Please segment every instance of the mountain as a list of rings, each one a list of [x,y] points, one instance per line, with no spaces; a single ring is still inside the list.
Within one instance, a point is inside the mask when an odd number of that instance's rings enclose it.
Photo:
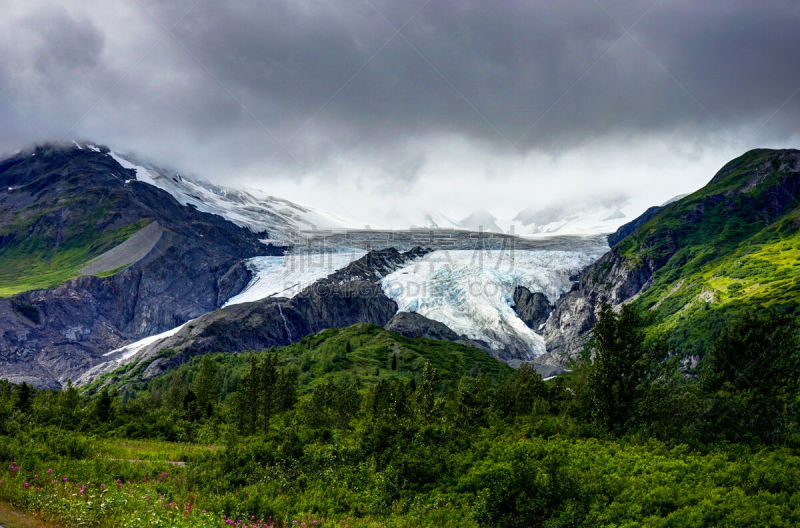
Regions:
[[[769,306],[784,312],[797,313],[800,301],[800,151],[759,149],[750,151],[726,164],[705,187],[657,210],[648,210],[627,234],[623,231],[612,250],[581,272],[573,289],[559,300],[544,329],[549,362],[560,365],[579,352],[588,335],[600,305],[605,302],[618,306],[623,303],[632,303],[650,315],[647,334],[665,336],[673,353],[688,357],[687,364],[694,364],[707,350],[709,343],[733,312]]]
[[[351,228],[359,224],[353,220],[344,219],[332,214],[269,195],[259,191],[247,191],[220,186],[195,178],[180,174],[176,171],[154,165],[132,154],[120,154],[109,150],[108,155],[115,159],[121,166],[135,171],[137,180],[148,183],[169,193],[181,204],[193,206],[201,211],[218,215],[238,225],[259,233],[264,232],[269,234],[269,238],[279,244],[302,241],[306,235],[317,230],[341,230]],[[88,144],[86,148],[97,148]]]
[[[165,348],[180,351],[164,368],[198,354],[218,350],[237,351],[289,344],[309,333],[359,322],[386,325],[408,336],[421,336],[463,342],[511,364],[533,359],[545,350],[543,340],[512,309],[515,286],[526,286],[550,303],[570,287],[569,277],[608,248],[603,237],[555,237],[531,239],[458,229],[391,231],[335,231],[304,239],[312,225],[332,227],[329,216],[285,201],[212,185],[94,144],[73,142],[69,145],[46,144],[0,162],[0,264],[0,369],[12,381],[55,386],[70,380],[85,382],[131,360],[152,359]],[[431,294],[423,299],[405,287],[415,280]],[[435,249],[435,258],[425,260],[424,269],[413,263]],[[481,224],[492,219],[485,211],[470,220]],[[271,245],[274,240],[287,241],[287,248]]]
[[[455,220],[439,213],[427,212],[419,213],[417,222],[411,222],[417,227],[477,231],[525,236],[550,236],[607,234],[613,232],[622,222],[633,216],[623,211],[628,209],[623,201],[619,200],[603,201],[588,203],[579,202],[547,207],[533,207],[520,211],[514,216],[497,217],[488,211],[482,209],[474,211],[460,220]]]
[[[243,260],[258,255],[281,253],[278,248],[264,245],[255,232],[176,201],[169,193],[139,180],[135,171],[121,166],[106,147],[50,144],[22,152],[0,162],[0,360],[0,370],[8,379],[52,386],[73,378],[97,362],[103,353],[129,342],[170,328],[219,307],[248,284],[251,274]]]

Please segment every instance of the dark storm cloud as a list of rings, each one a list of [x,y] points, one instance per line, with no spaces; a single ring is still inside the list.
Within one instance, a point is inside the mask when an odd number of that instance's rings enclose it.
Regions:
[[[768,118],[800,85],[800,72],[795,55],[800,46],[800,7],[790,2],[546,2],[418,1],[274,2],[256,7],[239,1],[203,3],[195,9],[183,2],[168,8],[153,6],[151,12],[165,27],[181,19],[173,31],[186,48],[216,76],[243,98],[258,117],[292,136],[317,127],[332,130],[346,140],[382,144],[414,134],[443,132],[468,135],[506,147],[513,144],[525,148],[562,141],[579,141],[607,131],[650,132],[677,126],[719,127]],[[786,132],[794,129],[800,97],[774,118],[773,127]]]
[[[400,181],[410,185],[428,171],[462,180],[501,182],[509,170],[525,171],[531,156],[561,156],[571,162],[570,175],[583,168],[570,153],[604,141],[605,159],[639,141],[647,144],[683,141],[679,154],[684,160],[699,159],[705,147],[727,154],[755,146],[785,142],[798,136],[800,65],[795,56],[800,46],[800,6],[796,2],[733,0],[724,2],[596,0],[564,1],[398,0],[152,1],[10,1],[0,23],[0,150],[16,149],[24,142],[55,138],[89,137],[228,182],[231,175],[259,173],[264,178],[369,181],[377,193]],[[531,185],[556,187],[564,178],[550,173],[531,174]],[[612,176],[600,183],[590,170],[583,193],[592,195],[592,185],[612,186]],[[564,166],[542,162],[532,165],[563,172]],[[652,159],[653,168],[661,168],[665,159]]]

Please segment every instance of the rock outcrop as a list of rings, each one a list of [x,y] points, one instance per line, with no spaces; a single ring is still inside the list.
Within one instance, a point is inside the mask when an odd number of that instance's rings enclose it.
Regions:
[[[615,247],[627,237],[647,222],[662,210],[665,206],[652,206],[646,210],[643,214],[618,228],[616,232],[608,235],[608,243],[611,248]]]
[[[483,350],[490,354],[491,349],[487,344],[472,340],[465,336],[458,334],[443,323],[428,318],[420,314],[411,312],[397,312],[392,318],[383,328],[410,338],[420,337],[437,340],[455,342]]]
[[[517,286],[514,291],[512,307],[525,324],[535,331],[539,332],[541,327],[546,321],[554,307],[543,293],[539,292],[532,292],[524,286]]]

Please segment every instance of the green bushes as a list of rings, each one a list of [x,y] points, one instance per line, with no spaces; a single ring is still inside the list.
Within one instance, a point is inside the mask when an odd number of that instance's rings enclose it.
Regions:
[[[423,363],[425,342],[400,341],[396,371],[390,369],[384,330],[367,327],[322,332],[297,345],[265,353],[236,356],[212,355],[191,362],[123,397],[110,390],[82,395],[71,387],[55,392],[0,384],[0,460],[5,468],[0,473],[0,499],[68,526],[124,526],[141,522],[155,526],[224,526],[223,516],[277,521],[275,526],[301,519],[327,526],[465,527],[580,526],[794,526],[800,521],[800,458],[791,449],[798,447],[798,348],[795,316],[775,312],[720,321],[719,336],[707,361],[695,369],[700,377],[686,376],[654,340],[644,339],[640,314],[629,308],[617,313],[603,309],[595,332],[594,355],[588,354],[565,375],[547,383],[527,365],[513,372],[503,367],[472,368],[462,347],[436,346],[438,365],[463,365],[460,371],[437,369],[432,362]],[[51,469],[88,487],[41,486],[33,491],[22,484]],[[325,372],[325,360],[332,354],[345,354],[344,371]],[[119,480],[126,484],[104,493],[100,485]],[[296,369],[308,358],[310,366],[298,379]],[[185,440],[195,444],[170,444],[164,440]]]

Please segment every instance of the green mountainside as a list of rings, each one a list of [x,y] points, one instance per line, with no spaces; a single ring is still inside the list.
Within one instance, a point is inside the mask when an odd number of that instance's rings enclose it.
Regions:
[[[408,338],[371,324],[361,323],[346,328],[326,330],[306,337],[296,343],[275,349],[279,367],[298,370],[298,388],[300,395],[312,391],[315,386],[330,382],[355,382],[361,386],[370,386],[383,379],[396,379],[408,382],[421,376],[424,365],[428,362],[440,372],[443,388],[451,387],[464,375],[471,377],[484,375],[496,380],[504,379],[514,372],[511,368],[489,356],[482,350],[455,343],[422,338]],[[163,349],[159,355],[148,360],[129,364],[103,376],[85,388],[88,393],[96,392],[100,387],[107,386],[120,391],[138,393],[153,387],[165,389],[175,372],[188,383],[194,380],[204,356],[197,356],[192,360],[148,381],[143,381],[142,376],[152,361],[171,356],[174,352],[170,349]],[[237,354],[223,353],[210,355],[220,370],[220,377],[226,380],[222,387],[233,387],[249,367],[251,358],[259,352]]]
[[[704,351],[707,336],[725,321],[726,313],[773,305],[781,312],[796,313],[800,304],[800,181],[797,162],[800,155],[797,151],[754,150],[727,164],[707,186],[662,211],[619,245],[619,252],[635,263],[644,259],[665,263],[653,274],[652,283],[634,303],[653,314],[653,330],[668,334],[671,345],[686,351]]]
[[[131,207],[130,193],[123,181],[131,176],[102,153],[89,151],[75,153],[61,149],[42,147],[29,154],[11,158],[0,163],[0,288],[0,296],[7,297],[28,290],[56,287],[76,275],[87,262],[124,241],[152,220],[141,207]]]
[[[619,243],[606,255],[582,273],[579,286],[560,300],[553,318],[548,323],[548,349],[560,351],[561,357],[574,356],[586,339],[579,339],[590,329],[601,302],[631,303],[646,315],[648,335],[668,342],[670,348],[678,354],[704,356],[712,339],[735,313],[769,306],[782,313],[797,314],[800,303],[800,151],[759,149],[750,151],[726,164],[705,187],[665,207]]]

